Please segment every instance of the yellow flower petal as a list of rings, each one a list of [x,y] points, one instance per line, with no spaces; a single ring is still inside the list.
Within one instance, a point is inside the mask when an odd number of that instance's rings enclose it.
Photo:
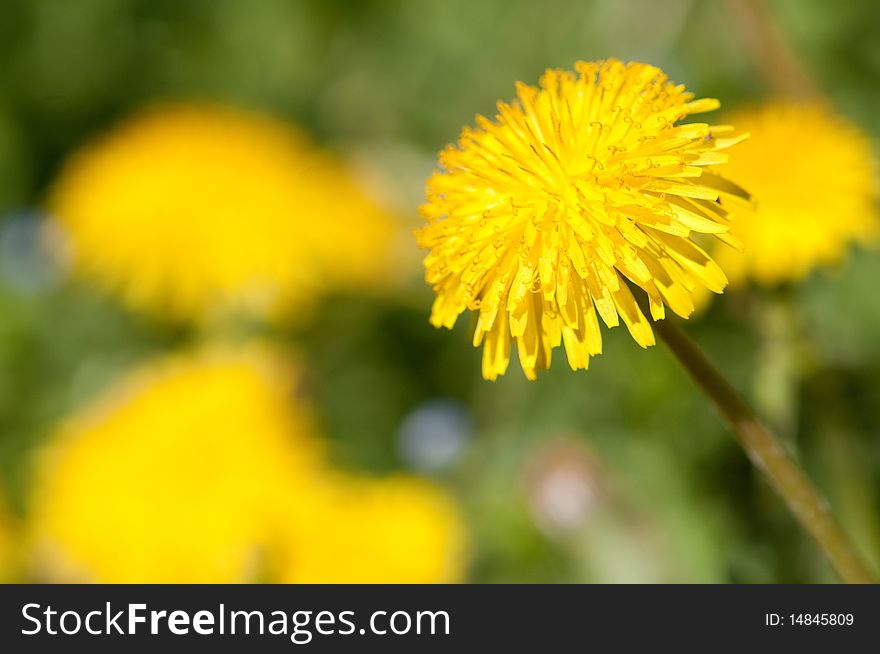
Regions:
[[[428,180],[423,214],[428,223],[417,234],[420,246],[429,251],[425,259],[426,279],[437,295],[431,323],[451,328],[459,314],[479,310],[473,342],[484,346],[483,375],[490,380],[505,372],[513,343],[527,378],[550,366],[552,349],[564,344],[571,368],[587,368],[589,357],[602,351],[597,315],[611,328],[622,319],[635,340],[644,347],[654,344],[652,329],[629,289],[634,284],[647,294],[653,319],[665,317],[664,302],[675,312],[686,317],[693,309],[691,295],[700,285],[720,293],[727,277],[703,250],[688,240],[693,232],[727,238],[730,205],[748,204],[748,193],[706,168],[727,161],[722,149],[743,139],[728,127],[703,123],[679,124],[687,115],[717,109],[717,99],[695,99],[653,66],[611,60],[592,63],[578,62],[574,72],[546,70],[538,88],[517,83],[517,101],[499,104],[495,120],[477,117],[477,128],[464,128],[458,143],[447,147],[439,156],[440,169]]]

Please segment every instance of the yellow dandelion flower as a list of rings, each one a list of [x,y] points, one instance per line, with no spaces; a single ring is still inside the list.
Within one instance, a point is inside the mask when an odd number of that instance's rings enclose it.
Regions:
[[[730,119],[753,136],[735,149],[724,175],[748,188],[755,196],[755,211],[736,211],[731,231],[744,245],[741,253],[728,248],[721,249],[714,255],[734,284],[749,278],[760,284],[769,286],[802,278],[815,267],[839,262],[852,242],[867,242],[876,236],[878,225],[876,207],[877,193],[875,157],[867,137],[852,123],[819,104],[772,103],[761,107],[736,113]]]
[[[236,353],[217,350],[190,358],[176,357],[135,374],[88,411],[63,426],[56,445],[43,455],[32,511],[34,545],[42,565],[53,579],[107,582],[235,582],[255,579],[277,528],[278,516],[285,512],[289,489],[298,480],[307,478],[318,458],[315,443],[310,439],[307,413],[292,402],[289,381],[266,354],[255,351]]]
[[[17,569],[17,540],[15,535],[16,531],[12,516],[2,496],[0,496],[0,583],[10,582],[16,577]]]
[[[692,313],[691,293],[700,285],[721,293],[727,281],[723,272],[690,238],[695,232],[727,240],[729,203],[748,197],[744,191],[705,167],[727,161],[722,150],[745,138],[732,135],[733,127],[678,123],[683,117],[717,108],[718,100],[696,99],[653,66],[610,60],[596,63],[578,62],[575,73],[548,69],[540,79],[540,88],[517,84],[518,99],[511,104],[499,103],[495,121],[477,116],[477,129],[465,128],[457,145],[447,147],[439,156],[440,170],[427,181],[427,202],[421,210],[429,223],[418,232],[419,245],[430,250],[425,260],[426,278],[437,294],[430,322],[451,328],[464,310],[477,312],[474,346],[483,345],[483,376],[492,380],[506,371],[512,342],[516,343],[521,365],[528,378],[550,365],[551,351],[563,342],[571,369],[587,368],[590,356],[602,352],[598,314],[609,328],[623,320],[635,340],[644,347],[654,344],[653,330],[632,296],[627,280],[647,292],[653,319],[664,317],[664,304],[683,317]]]
[[[84,277],[120,293],[130,307],[173,318],[201,320],[234,309],[260,314],[272,313],[287,305],[298,307],[326,288],[364,288],[386,279],[385,256],[397,231],[396,221],[367,196],[348,166],[314,147],[301,133],[266,116],[227,108],[206,106],[168,106],[141,113],[73,156],[65,166],[50,195],[50,209],[68,235],[74,270]]]
[[[32,504],[30,538],[41,573],[50,580],[147,583],[151,582],[326,581],[439,582],[460,579],[463,569],[462,524],[449,497],[435,485],[409,478],[365,480],[344,476],[328,466],[306,408],[292,396],[291,378],[265,349],[253,348],[240,352],[220,348],[189,356],[178,356],[138,372],[91,408],[62,427],[55,444],[40,458],[38,481]]]
[[[351,478],[337,475],[315,490],[308,500],[294,504],[294,517],[286,522],[292,529],[279,565],[279,580],[284,583],[444,583],[461,581],[465,565],[465,540],[461,519],[455,507],[446,494],[434,485],[422,480],[401,476],[382,479]]]

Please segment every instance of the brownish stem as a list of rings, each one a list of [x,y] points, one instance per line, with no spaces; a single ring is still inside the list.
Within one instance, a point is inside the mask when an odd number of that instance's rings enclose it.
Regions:
[[[795,50],[788,41],[775,20],[772,11],[765,0],[728,0],[727,4],[744,46],[743,50],[750,58],[770,89],[779,96],[799,99],[820,99],[821,94]]]
[[[694,342],[668,318],[654,323],[656,332],[729,424],[735,436],[754,465],[762,471],[798,521],[812,536],[842,580],[848,583],[873,583],[873,577],[849,539],[831,513],[828,503],[817,491],[781,441],[760,422],[749,406],[712,364]]]

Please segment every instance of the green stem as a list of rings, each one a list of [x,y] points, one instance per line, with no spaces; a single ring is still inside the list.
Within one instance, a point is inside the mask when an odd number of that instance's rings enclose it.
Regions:
[[[748,405],[712,364],[694,342],[669,319],[654,322],[656,332],[729,424],[736,438],[754,465],[763,472],[795,517],[812,536],[842,580],[848,583],[873,583],[873,578],[856,550],[831,513],[827,501],[821,497],[803,471],[779,439],[760,422]]]

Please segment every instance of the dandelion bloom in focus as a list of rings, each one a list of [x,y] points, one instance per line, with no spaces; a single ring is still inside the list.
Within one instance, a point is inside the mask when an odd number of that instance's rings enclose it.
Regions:
[[[741,252],[721,248],[713,254],[734,284],[751,279],[760,284],[770,286],[803,278],[815,267],[839,262],[851,243],[867,242],[876,237],[878,224],[876,208],[877,192],[875,159],[868,138],[854,125],[822,105],[776,103],[734,114],[730,120],[751,133],[752,138],[734,149],[730,163],[723,169],[730,179],[749,188],[755,198],[755,211],[736,212],[731,232],[745,245]]]
[[[397,231],[396,221],[366,194],[347,165],[315,147],[299,132],[266,116],[228,108],[184,105],[155,108],[136,116],[71,157],[51,192],[50,208],[68,236],[74,270],[86,278],[118,292],[130,307],[179,320],[202,320],[232,310],[259,314],[274,313],[284,307],[301,308],[317,293],[338,287],[359,289],[383,283],[390,274],[382,265]]]
[[[575,73],[548,69],[540,80],[540,88],[518,83],[518,100],[500,104],[494,121],[478,115],[476,128],[465,128],[457,145],[448,146],[439,156],[440,169],[427,181],[427,203],[421,208],[428,224],[417,233],[420,245],[430,251],[425,259],[426,279],[437,293],[430,322],[451,329],[460,314],[469,310],[477,314],[473,345],[483,344],[483,376],[492,380],[506,371],[513,342],[526,377],[533,379],[539,369],[549,368],[552,350],[563,342],[571,369],[587,368],[590,356],[601,352],[602,343],[597,314],[609,328],[622,321],[643,348],[655,343],[653,333],[626,280],[646,292],[654,320],[665,317],[665,305],[682,317],[693,312],[692,294],[698,287],[721,293],[727,283],[723,271],[690,237],[707,233],[729,243],[729,207],[737,203],[748,205],[747,193],[707,167],[727,162],[724,149],[744,139],[729,126],[711,126],[705,123],[678,124],[686,116],[718,108],[716,99],[696,99],[653,66],[609,60],[595,63],[578,62]]]
[[[190,355],[179,355],[137,372],[89,409],[63,425],[53,444],[40,459],[38,482],[32,504],[30,534],[41,575],[53,581],[222,583],[281,579],[320,581],[339,578],[340,570],[356,579],[369,575],[383,581],[385,564],[395,581],[445,581],[451,559],[460,575],[463,563],[450,555],[460,525],[450,500],[436,487],[387,503],[382,512],[373,498],[381,495],[381,482],[352,488],[324,460],[322,443],[315,435],[308,409],[294,394],[294,378],[268,349],[252,347],[239,350],[217,348]],[[340,483],[345,487],[344,501],[328,500],[340,496]]]

